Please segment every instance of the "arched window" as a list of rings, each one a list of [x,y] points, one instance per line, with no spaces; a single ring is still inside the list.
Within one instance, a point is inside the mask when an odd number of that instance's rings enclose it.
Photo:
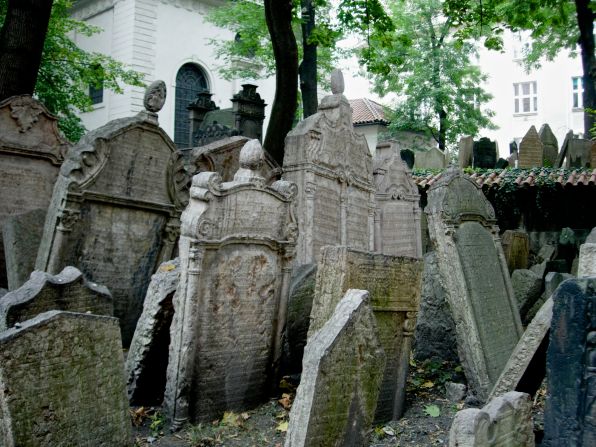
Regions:
[[[207,78],[202,70],[196,64],[188,63],[182,66],[179,70],[176,77],[175,106],[175,118],[174,141],[178,148],[189,147],[189,134],[190,130],[189,113],[187,106],[196,99],[198,93],[204,90],[208,90]]]

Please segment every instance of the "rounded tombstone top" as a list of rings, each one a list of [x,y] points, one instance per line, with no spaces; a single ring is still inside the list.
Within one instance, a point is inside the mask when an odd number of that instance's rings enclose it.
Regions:
[[[343,94],[345,89],[344,79],[342,71],[338,69],[334,69],[331,74],[330,82],[331,84],[331,90],[333,94]]]
[[[162,108],[165,102],[166,98],[166,86],[165,82],[161,80],[157,80],[150,84],[145,93],[144,98],[144,106],[147,111],[155,113],[159,112]]]
[[[264,152],[261,144],[258,139],[252,139],[247,142],[243,147],[240,152],[239,159],[240,168],[251,170],[255,171],[259,169],[262,165],[264,161]]]

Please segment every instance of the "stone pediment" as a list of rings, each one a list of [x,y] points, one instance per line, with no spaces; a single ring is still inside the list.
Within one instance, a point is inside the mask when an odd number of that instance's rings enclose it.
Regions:
[[[418,188],[408,171],[406,164],[397,153],[389,157],[375,160],[374,177],[375,177],[376,191],[377,198],[397,200],[419,200]]]

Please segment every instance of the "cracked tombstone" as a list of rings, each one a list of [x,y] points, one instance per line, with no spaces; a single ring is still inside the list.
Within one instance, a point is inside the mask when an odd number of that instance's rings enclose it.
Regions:
[[[288,430],[284,447],[331,447],[335,446],[350,447],[363,446],[374,416],[385,360],[383,349],[379,340],[377,326],[368,301],[368,293],[363,290],[350,289],[338,303],[330,318],[309,340],[305,349],[302,378],[290,413]]]
[[[296,188],[291,182],[277,181],[268,187],[260,173],[264,155],[258,140],[250,140],[240,153],[240,167],[232,182],[222,183],[218,174],[207,172],[194,176],[191,191],[191,201],[181,216],[180,261],[180,280],[174,299],[174,317],[171,328],[171,338],[164,405],[172,428],[177,429],[187,422],[211,421],[227,411],[242,411],[255,406],[265,400],[276,375],[281,349],[281,338],[286,316],[289,284],[297,231],[292,209]]]
[[[146,110],[133,117],[114,120],[87,134],[69,153],[55,186],[36,263],[36,269],[56,273],[66,265],[74,265],[93,281],[106,285],[113,295],[115,316],[120,320],[124,346],[129,345],[142,309],[143,301],[152,274],[160,263],[171,259],[179,232],[179,217],[187,197],[187,177],[182,158],[169,137],[158,124],[157,114],[165,100],[165,83],[156,80],[147,90],[145,97]]]
[[[436,248],[440,279],[443,284],[456,326],[456,337],[463,368],[470,387],[479,399],[485,400],[505,366],[523,331],[501,244],[498,236],[499,232],[493,208],[477,185],[454,167],[448,170],[439,181],[429,189],[427,212],[430,236]]]

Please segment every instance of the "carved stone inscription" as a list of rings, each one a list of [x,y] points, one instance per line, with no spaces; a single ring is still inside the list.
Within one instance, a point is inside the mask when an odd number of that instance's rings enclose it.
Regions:
[[[316,190],[313,225],[316,230],[313,234],[313,254],[317,258],[322,246],[330,244],[340,244],[340,186],[337,181],[324,178],[319,178]]]
[[[510,355],[517,343],[519,338],[513,324],[515,320],[511,307],[501,305],[507,300],[506,287],[499,263],[495,262],[498,258],[491,234],[477,222],[463,222],[457,232],[457,248],[470,296],[470,303],[472,307],[478,329],[490,381],[494,384],[498,378]],[[499,338],[493,335],[499,333]]]
[[[387,201],[382,208],[381,235],[383,245],[382,249],[384,253],[415,257],[419,256],[419,245],[420,229],[415,226],[420,223],[412,220],[413,211],[412,202],[400,201]]]
[[[371,231],[369,218],[372,217],[371,213],[373,212],[370,193],[366,191],[350,187],[347,187],[347,200],[348,206],[346,226],[347,238],[347,244],[354,249],[367,250],[370,246],[370,235]]]

